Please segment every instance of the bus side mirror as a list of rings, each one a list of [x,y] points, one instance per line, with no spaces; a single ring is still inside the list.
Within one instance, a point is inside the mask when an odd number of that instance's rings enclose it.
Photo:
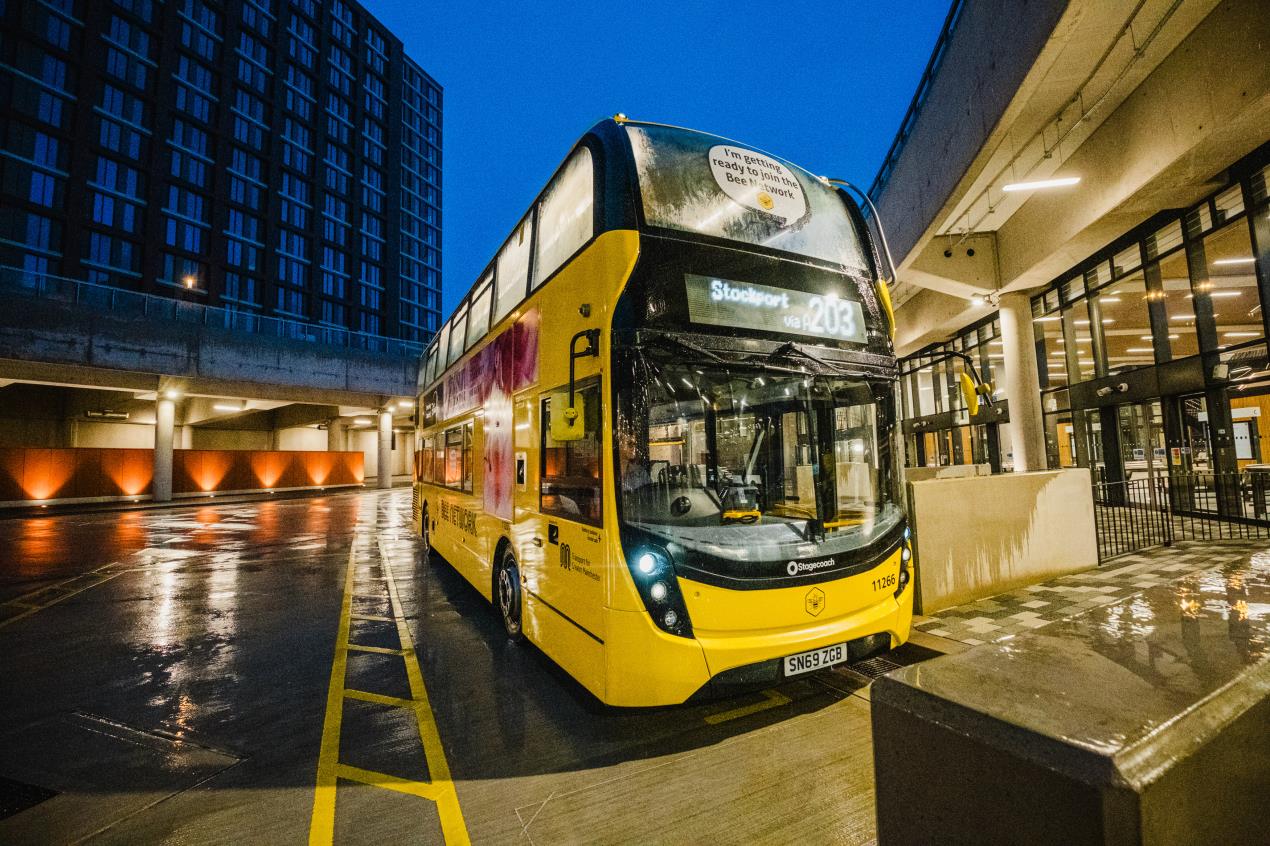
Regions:
[[[891,340],[895,340],[897,326],[890,289],[888,284],[885,280],[878,278],[876,287],[878,295],[886,317],[888,322],[888,333]]]
[[[569,392],[562,392],[551,396],[549,408],[550,426],[550,435],[555,442],[579,441],[585,437],[585,404],[583,395],[579,393],[574,394],[572,407],[569,406]]]
[[[963,371],[959,375],[959,383],[964,402],[970,416],[976,415],[979,410],[979,394],[970,375]]]

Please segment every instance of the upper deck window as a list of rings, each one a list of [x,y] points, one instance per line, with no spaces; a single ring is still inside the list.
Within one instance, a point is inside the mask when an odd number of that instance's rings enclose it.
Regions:
[[[451,319],[451,331],[448,348],[447,366],[452,365],[461,357],[464,351],[464,340],[467,310],[465,306],[457,310],[456,314]]]
[[[790,163],[707,134],[677,128],[645,125],[627,125],[639,179],[645,220],[649,225],[718,237],[834,263],[850,270],[867,271],[868,265],[859,235],[837,191]]]
[[[495,324],[526,296],[530,253],[533,236],[533,223],[531,215],[527,215],[498,253],[496,260],[498,293],[494,319]]]
[[[487,274],[483,280],[478,291],[474,297],[469,311],[467,331],[467,347],[470,348],[484,336],[489,327],[492,290],[492,274]]]
[[[534,287],[540,284],[556,270],[593,236],[594,226],[593,197],[594,193],[592,156],[589,149],[581,146],[567,161],[545,191],[539,209],[539,232],[535,260]]]

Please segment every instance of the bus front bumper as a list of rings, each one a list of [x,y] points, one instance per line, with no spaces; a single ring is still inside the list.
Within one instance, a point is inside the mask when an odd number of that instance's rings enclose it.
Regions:
[[[845,642],[849,661],[862,660],[900,645],[908,639],[912,618],[913,589],[911,584],[896,597],[889,594],[881,601],[834,619],[771,631],[753,632],[716,632],[697,630],[693,639],[672,636],[657,629],[646,613],[609,610],[608,640],[610,660],[617,659],[606,668],[606,703],[621,706],[648,706],[677,704],[780,683],[785,680],[784,657]]]

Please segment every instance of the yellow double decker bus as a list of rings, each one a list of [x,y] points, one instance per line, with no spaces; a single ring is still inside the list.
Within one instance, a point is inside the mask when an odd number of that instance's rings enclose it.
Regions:
[[[846,192],[781,158],[710,134],[619,117],[599,123],[583,136],[425,353],[421,369],[414,516],[423,540],[494,604],[510,638],[527,638],[605,703],[630,707],[669,704],[779,680],[886,651],[908,638],[912,611],[909,534],[900,497],[892,317],[879,256],[859,208]]]

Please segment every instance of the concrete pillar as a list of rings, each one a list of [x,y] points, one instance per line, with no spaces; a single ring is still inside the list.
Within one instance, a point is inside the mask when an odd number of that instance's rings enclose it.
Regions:
[[[1030,297],[1024,293],[1010,293],[1001,295],[999,315],[1002,335],[1005,374],[1005,394],[1009,404],[1010,420],[1008,424],[1015,472],[1042,470],[1046,468],[1045,445],[1039,381],[1030,306]]]
[[[272,451],[277,451],[281,450],[281,429],[274,428],[269,431],[269,449]]]
[[[336,419],[329,422],[327,429],[327,451],[344,451],[347,449],[346,426],[341,420]]]
[[[173,399],[159,398],[156,405],[155,444],[154,450],[152,491],[154,502],[166,502],[172,500],[173,462],[173,449],[175,406]]]
[[[391,448],[392,440],[393,416],[391,411],[380,411],[378,418],[378,450],[377,463],[378,485],[380,489],[390,488],[392,483],[392,452]]]

